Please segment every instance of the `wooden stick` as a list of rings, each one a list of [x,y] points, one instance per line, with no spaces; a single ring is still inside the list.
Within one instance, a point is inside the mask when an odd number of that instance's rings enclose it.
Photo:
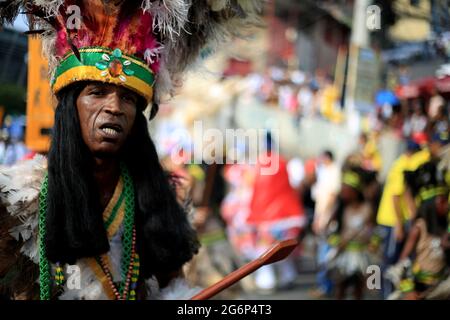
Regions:
[[[285,259],[294,249],[298,245],[298,241],[295,239],[291,239],[276,243],[272,248],[267,251],[257,259],[243,266],[237,270],[231,273],[221,280],[220,281],[191,298],[191,300],[206,300],[216,295],[256,270],[263,266]]]

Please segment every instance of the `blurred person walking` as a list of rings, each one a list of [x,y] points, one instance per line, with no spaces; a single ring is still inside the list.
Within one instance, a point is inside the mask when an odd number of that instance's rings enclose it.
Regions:
[[[228,190],[221,206],[221,213],[222,217],[226,223],[227,229],[227,234],[235,252],[246,262],[252,260],[254,253],[255,232],[253,227],[248,224],[247,220],[250,213],[250,203],[253,195],[254,169],[252,166],[244,164],[231,164],[224,167],[224,178],[228,185]]]
[[[398,260],[403,246],[409,223],[413,217],[414,211],[411,194],[407,191],[404,176],[404,172],[414,170],[429,160],[430,156],[428,149],[420,150],[420,146],[412,140],[408,140],[407,149],[393,164],[388,174],[381,199],[377,214],[377,224],[382,228],[382,239],[383,255],[382,270],[384,271]],[[387,298],[393,290],[393,286],[389,280],[384,279],[382,289],[383,298]]]
[[[250,213],[247,220],[249,224],[256,229],[255,257],[261,254],[270,247],[277,241],[292,238],[298,238],[305,224],[305,220],[303,207],[296,193],[289,183],[289,178],[287,168],[287,161],[273,149],[273,142],[271,134],[269,132],[266,138],[267,146],[266,150],[261,154],[255,169],[255,177],[253,193],[250,205]],[[294,281],[297,277],[297,271],[292,256],[273,265],[262,266],[255,274],[255,278],[256,286],[263,292],[270,292],[277,288],[283,289],[292,287]],[[269,168],[273,168],[273,164],[278,164],[278,170],[271,174],[267,174],[264,169]],[[276,271],[280,271],[278,277]]]
[[[378,137],[378,143],[377,143],[380,155],[381,155],[381,167],[379,173],[379,182],[385,182],[387,178],[389,172],[393,164],[397,159],[403,153],[406,148],[406,145],[404,140],[393,125],[392,126],[392,120],[387,126],[383,128]]]
[[[330,244],[334,246],[326,262],[332,278],[336,281],[336,298],[340,300],[345,299],[348,287],[354,286],[353,297],[357,300],[363,299],[366,270],[371,263],[370,257],[368,249],[370,242],[374,225],[372,207],[370,202],[365,199],[364,190],[366,181],[371,183],[364,175],[366,171],[358,167],[345,170],[343,174],[341,191],[339,196],[338,205],[333,220],[335,224],[336,231],[329,239]],[[371,175],[371,173],[367,172],[367,176]]]
[[[437,116],[438,118],[440,111],[441,113],[441,109],[445,109],[445,102],[444,98],[440,95],[436,87],[433,87],[431,95],[432,95],[429,101],[428,108],[428,115],[429,119],[434,120]]]
[[[10,166],[15,164],[20,161],[25,159],[25,158],[29,152],[23,140],[10,140],[10,142],[6,144],[6,147],[3,160],[3,164],[6,165]]]
[[[443,105],[438,108],[438,110],[436,116],[431,119],[429,124],[430,128],[431,133],[448,133],[450,130],[450,125],[448,115],[445,107]]]
[[[404,249],[396,266],[390,269],[388,274],[393,275],[399,289],[392,297],[396,298],[401,297],[408,299],[421,299],[426,297],[428,293],[444,279],[445,265],[444,238],[447,234],[448,194],[449,173],[447,160],[450,150],[447,146],[449,142],[449,136],[448,131],[434,134],[429,145],[430,159],[415,170],[405,172],[405,179],[418,207],[418,213],[407,239]],[[400,281],[400,272],[405,269],[409,272],[408,276]]]
[[[209,287],[219,281],[228,274],[236,270],[240,265],[237,257],[227,237],[225,224],[221,216],[222,202],[225,196],[225,181],[222,175],[222,166],[216,164],[206,165],[191,164],[186,167],[186,172],[190,177],[191,183],[190,198],[193,206],[192,215],[192,221],[198,235],[201,246],[198,253],[185,267],[184,271],[189,282],[196,286],[203,287]],[[231,287],[227,290],[218,294],[215,299],[234,299],[241,291],[241,281]]]
[[[299,108],[298,106],[299,114],[302,116],[309,117],[313,116],[314,112],[314,93],[309,84],[303,84],[300,88],[298,92],[297,97]]]
[[[362,167],[367,170],[376,171],[378,172],[382,166],[382,159],[380,153],[378,149],[377,142],[375,135],[377,133],[367,134],[364,133],[360,135],[359,144],[359,153],[361,157],[362,163]]]
[[[232,164],[224,166],[224,178],[227,183],[228,189],[221,205],[221,215],[226,224],[226,230],[227,236],[236,257],[236,263],[240,266],[251,261],[255,255],[256,230],[254,226],[250,225],[247,220],[250,213],[250,203],[253,195],[254,173],[254,166],[246,164]],[[250,291],[254,290],[254,274],[242,279],[241,283],[243,290]]]
[[[444,279],[446,264],[444,250],[441,240],[447,232],[447,228],[448,222],[447,218],[448,210],[447,191],[423,202],[419,208],[418,213],[398,263],[387,271],[391,278],[396,279],[399,290],[389,297],[392,299],[399,299],[416,300],[425,298],[428,293]],[[406,268],[406,277],[401,278]]]
[[[334,157],[331,151],[326,151],[320,156],[317,172],[317,180],[312,190],[312,195],[315,202],[315,208],[312,229],[318,239],[317,263],[319,267],[317,275],[317,288],[310,293],[313,297],[320,298],[326,296],[331,295],[333,288],[333,284],[327,275],[327,271],[324,265],[327,255],[331,248],[327,240],[327,236],[328,226],[331,220],[336,207],[337,199],[341,185],[341,174],[340,169],[334,161]]]
[[[305,161],[304,170],[304,177],[302,182],[300,186],[300,192],[302,201],[306,214],[307,219],[307,223],[306,232],[313,233],[312,227],[314,219],[315,204],[315,200],[313,199],[312,192],[313,187],[317,180],[316,171],[317,163],[316,159],[312,158]]]
[[[425,132],[427,127],[428,121],[424,108],[418,100],[413,100],[413,112],[411,116],[407,118],[403,125],[403,133],[405,137],[412,137],[416,134]]]

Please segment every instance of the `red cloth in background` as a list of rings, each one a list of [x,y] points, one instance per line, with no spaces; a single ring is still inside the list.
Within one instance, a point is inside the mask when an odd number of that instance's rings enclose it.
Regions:
[[[254,190],[250,206],[250,213],[247,220],[249,223],[256,224],[263,222],[274,222],[283,219],[299,217],[303,217],[304,213],[303,207],[297,194],[289,183],[287,168],[287,161],[278,154],[273,153],[269,155],[271,161],[267,164],[263,164],[269,161],[259,161],[256,167],[256,176],[254,184]],[[272,174],[265,175],[261,174],[261,169],[265,167],[270,168],[274,161],[279,163],[279,168]]]

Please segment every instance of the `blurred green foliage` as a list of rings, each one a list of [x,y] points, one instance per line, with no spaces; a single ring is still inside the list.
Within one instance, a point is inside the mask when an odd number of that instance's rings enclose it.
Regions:
[[[17,84],[0,83],[0,106],[3,106],[5,109],[5,114],[16,115],[21,115],[26,113],[26,90],[24,87],[16,85]]]

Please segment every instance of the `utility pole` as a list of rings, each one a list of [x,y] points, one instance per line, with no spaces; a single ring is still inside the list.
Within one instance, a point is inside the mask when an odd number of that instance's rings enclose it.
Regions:
[[[358,114],[356,110],[355,99],[355,89],[358,81],[357,76],[359,50],[362,48],[366,48],[370,47],[370,39],[369,30],[367,27],[367,13],[368,7],[372,4],[372,0],[354,0],[352,29],[349,48],[349,61],[346,90],[345,95],[345,111],[349,126],[355,131],[360,130],[353,125],[358,121]]]
[[[371,4],[373,0],[355,0],[353,11],[353,24],[351,36],[351,45],[355,45],[361,47],[368,47],[370,42],[369,39],[369,31],[367,27],[367,9]]]
[[[274,27],[276,23],[276,0],[269,0],[266,5],[268,21],[269,23],[269,28]],[[274,65],[275,60],[275,55],[273,51],[271,44],[269,47],[269,51],[268,53],[269,57],[267,61],[268,66]],[[273,41],[272,37],[269,31],[269,41]]]

